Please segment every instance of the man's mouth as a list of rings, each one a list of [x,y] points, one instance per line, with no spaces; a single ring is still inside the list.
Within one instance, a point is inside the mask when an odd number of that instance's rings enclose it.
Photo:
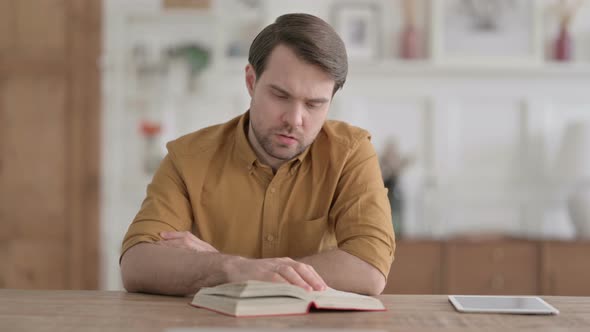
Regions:
[[[289,135],[281,134],[277,134],[278,137],[280,142],[284,144],[291,145],[297,143],[297,141],[298,141],[296,137]]]

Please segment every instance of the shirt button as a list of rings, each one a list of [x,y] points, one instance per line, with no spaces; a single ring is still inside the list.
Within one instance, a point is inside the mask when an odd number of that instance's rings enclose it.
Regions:
[[[272,242],[274,240],[274,236],[272,234],[268,234],[266,237],[266,238],[268,242]]]
[[[271,193],[275,193],[276,190],[273,186],[271,189]]]

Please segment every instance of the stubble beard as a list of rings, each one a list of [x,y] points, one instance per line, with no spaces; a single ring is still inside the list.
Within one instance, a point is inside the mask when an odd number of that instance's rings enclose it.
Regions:
[[[253,122],[251,126],[254,135],[259,144],[265,152],[265,153],[274,158],[280,160],[286,161],[291,159],[303,152],[307,146],[302,142],[302,138],[297,137],[297,143],[295,147],[294,151],[286,155],[277,150],[283,148],[284,152],[291,151],[285,149],[290,148],[286,145],[278,144],[278,146],[274,144],[271,137],[277,133],[284,133],[291,134],[293,131],[286,127],[282,130],[271,129],[268,134],[263,134],[259,132]]]

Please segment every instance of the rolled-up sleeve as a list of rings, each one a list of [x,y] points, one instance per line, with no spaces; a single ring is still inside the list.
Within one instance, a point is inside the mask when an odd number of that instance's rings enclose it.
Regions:
[[[339,249],[355,256],[370,264],[376,268],[387,278],[394,257],[395,241],[391,216],[391,210],[382,178],[377,155],[369,139],[368,134],[354,144],[351,148],[338,183],[333,205],[329,217],[335,221],[335,233]]]
[[[137,244],[143,242],[153,243],[161,239],[160,232],[167,231],[190,231],[193,218],[190,202],[188,197],[187,188],[182,178],[173,153],[169,152],[163,160],[161,164],[147,188],[147,194],[138,213],[129,227],[122,244],[121,257],[128,249]]]

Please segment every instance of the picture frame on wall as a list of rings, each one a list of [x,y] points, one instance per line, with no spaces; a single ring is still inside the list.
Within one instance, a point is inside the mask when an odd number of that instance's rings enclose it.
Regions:
[[[432,2],[432,40],[433,60],[440,64],[464,64],[510,66],[522,66],[541,65],[543,58],[543,52],[540,9],[537,1],[485,0],[438,0]]]
[[[360,60],[372,60],[378,58],[380,54],[380,23],[379,14],[380,12],[378,4],[371,2],[343,3],[337,2],[332,9],[332,23],[335,29],[345,43],[348,55],[351,61]]]

